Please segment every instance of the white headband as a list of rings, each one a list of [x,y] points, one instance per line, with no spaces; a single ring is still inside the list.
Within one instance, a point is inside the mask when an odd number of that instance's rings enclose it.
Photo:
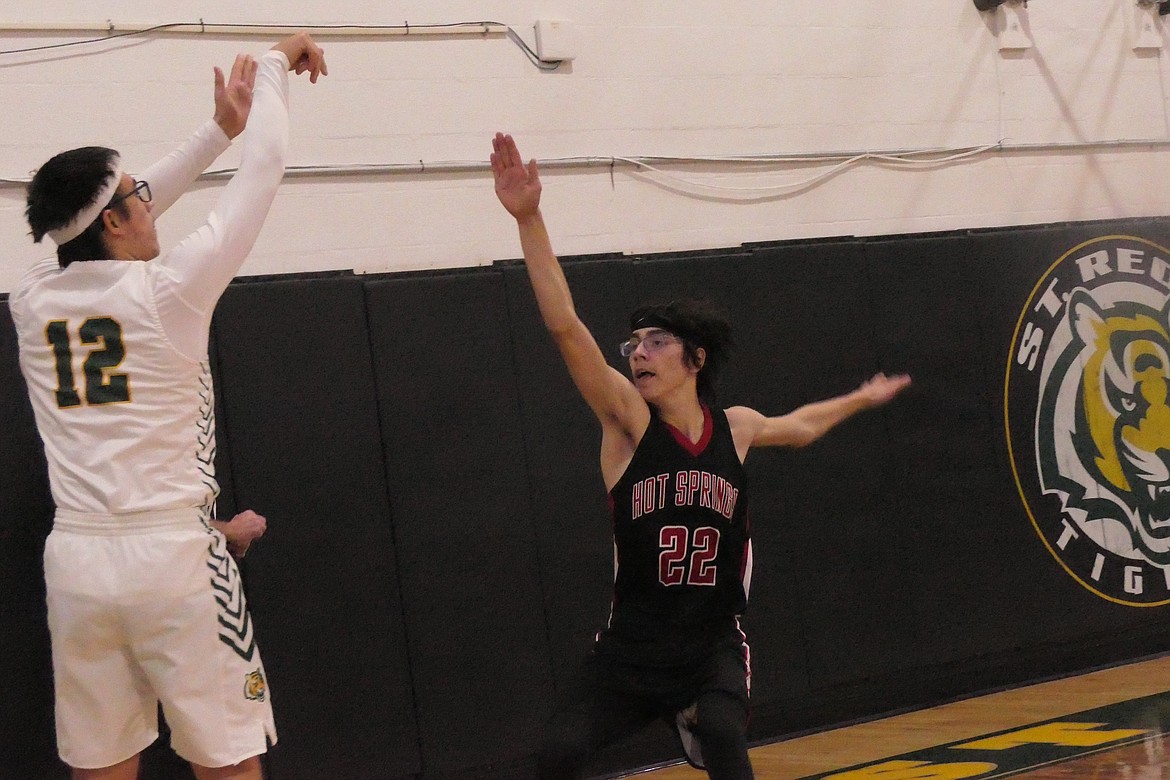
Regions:
[[[56,229],[45,232],[58,246],[65,244],[81,235],[100,215],[110,201],[114,197],[121,182],[123,175],[119,159],[113,158],[114,169],[105,183],[96,194],[92,203],[81,210],[65,225]]]

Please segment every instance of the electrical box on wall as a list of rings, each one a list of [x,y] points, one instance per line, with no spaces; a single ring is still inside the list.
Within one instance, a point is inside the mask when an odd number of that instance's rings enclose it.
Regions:
[[[576,55],[577,45],[576,34],[571,20],[537,20],[535,24],[535,32],[537,56],[543,61],[572,61]]]

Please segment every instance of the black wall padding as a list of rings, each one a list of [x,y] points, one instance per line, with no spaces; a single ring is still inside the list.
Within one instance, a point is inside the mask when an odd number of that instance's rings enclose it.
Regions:
[[[398,777],[420,771],[407,648],[398,579],[399,571],[383,468],[377,405],[362,285],[351,277],[234,284],[220,301],[215,324],[223,413],[218,425],[227,432],[236,505],[222,514],[251,507],[268,518],[268,533],[245,558],[247,593],[272,691],[280,742],[269,755],[272,780],[313,779],[325,777]]]
[[[531,776],[531,767],[520,768],[533,757],[552,688],[532,495],[530,490],[517,376],[513,358],[504,280],[500,273],[483,271],[428,277],[409,277],[367,282],[367,302],[389,482],[420,735],[423,777],[487,775],[486,767],[511,767],[516,777]]]
[[[1031,550],[1026,523],[1006,531],[989,520],[1017,513],[1009,486],[1001,483],[996,443],[1001,437],[995,425],[995,403],[1002,403],[1002,394],[980,357],[990,348],[980,326],[978,309],[988,304],[980,294],[982,280],[972,262],[981,251],[978,238],[952,236],[866,242],[865,255],[875,297],[874,329],[885,363],[914,377],[913,390],[887,410],[895,470],[889,476],[898,489],[891,495],[886,536],[898,554],[887,562],[903,573],[903,590],[897,595],[911,610],[902,614],[903,639],[939,665],[962,655],[971,632],[979,625],[998,625],[983,641],[1001,648],[1015,645],[1011,627],[999,615],[1005,582],[987,574],[967,551],[979,549],[995,561]],[[895,659],[888,671],[899,670],[905,662]],[[1021,570],[1033,568],[1023,561]]]
[[[600,425],[576,389],[552,339],[543,325],[523,264],[504,267],[526,455],[540,565],[556,690],[562,691],[608,618],[613,580],[612,526],[599,464]],[[625,369],[616,345],[628,334],[627,317],[634,304],[629,260],[599,260],[570,263],[566,270],[577,310],[613,366]]]
[[[270,780],[358,777],[391,780],[518,780],[531,777],[542,726],[608,613],[612,584],[612,537],[598,455],[601,428],[577,392],[539,315],[522,263],[366,278],[333,273],[241,281],[231,286],[217,311],[211,357],[217,383],[222,517],[250,507],[269,517],[269,531],[243,562],[245,582],[273,693],[281,740],[267,759]],[[727,310],[738,345],[720,383],[720,406],[747,405],[771,416],[851,389],[878,370],[911,373],[915,384],[895,405],[858,415],[806,449],[759,449],[747,459],[755,559],[750,606],[743,620],[753,660],[751,739],[760,741],[1170,650],[1164,607],[1137,609],[1097,597],[1066,575],[1032,528],[1011,472],[1004,427],[1004,379],[1014,329],[1031,289],[1061,253],[1088,239],[1125,233],[1170,246],[1166,220],[1120,220],[965,232],[749,245],[735,249],[648,256],[571,258],[563,263],[579,313],[614,369],[629,371],[615,346],[628,335],[628,314],[638,302],[702,296]],[[51,679],[40,554],[53,517],[44,462],[19,372],[11,323],[0,309],[0,615],[0,772],[53,780],[66,776],[54,753]],[[655,725],[600,755],[588,775],[606,776],[681,757],[670,730]],[[157,744],[144,762],[146,780],[177,778],[174,756]]]
[[[24,382],[19,372],[16,338],[6,299],[0,300],[0,418],[3,422],[3,434],[0,438],[0,702],[0,775],[11,771],[11,778],[66,778],[67,772],[57,759],[54,732],[52,677],[42,560],[45,538],[51,529],[53,509],[49,495],[47,470]]]

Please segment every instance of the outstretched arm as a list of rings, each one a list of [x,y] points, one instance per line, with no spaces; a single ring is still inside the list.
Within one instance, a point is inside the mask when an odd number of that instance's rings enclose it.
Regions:
[[[782,446],[803,447],[817,440],[834,427],[858,412],[886,404],[911,383],[910,377],[904,374],[889,377],[880,372],[849,393],[802,406],[783,416],[767,417],[747,407],[731,407],[727,412],[741,460],[752,446]]]
[[[535,159],[524,164],[512,136],[497,133],[493,141],[492,164],[496,193],[501,203],[517,222],[527,272],[545,325],[555,341],[577,388],[604,427],[614,426],[629,436],[639,438],[649,419],[649,411],[644,401],[628,379],[608,365],[595,340],[576,313],[569,287],[553,249],[539,208],[541,184]]]

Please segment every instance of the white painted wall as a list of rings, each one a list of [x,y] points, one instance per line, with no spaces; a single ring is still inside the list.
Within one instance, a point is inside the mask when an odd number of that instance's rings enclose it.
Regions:
[[[1019,12],[1034,46],[1014,54],[999,51],[996,15],[980,14],[969,0],[689,0],[685,3],[543,0],[458,1],[284,0],[278,2],[11,0],[0,7],[0,176],[12,183],[0,184],[0,291],[8,291],[26,266],[53,248],[31,244],[23,218],[23,179],[50,155],[68,147],[99,143],[120,149],[130,170],[140,169],[180,141],[212,112],[212,65],[228,66],[236,51],[262,52],[276,36],[160,34],[16,55],[6,51],[88,38],[88,33],[12,30],[16,25],[113,22],[117,28],[172,22],[413,25],[488,19],[510,24],[531,44],[536,19],[571,19],[577,34],[577,58],[554,72],[541,72],[504,36],[324,38],[331,75],[316,86],[294,83],[291,166],[335,166],[486,161],[495,129],[515,133],[525,155],[539,158],[770,155],[973,147],[1003,143],[1013,148],[922,169],[863,162],[798,191],[780,189],[828,171],[834,163],[746,165],[726,162],[661,165],[663,175],[625,165],[546,167],[544,211],[560,254],[685,250],[805,237],[883,234],[1166,214],[1170,209],[1170,36],[1157,29],[1168,50],[1134,51],[1131,27],[1137,0],[1034,0]],[[333,269],[370,272],[477,265],[519,255],[514,228],[494,197],[487,167],[463,172],[353,173],[286,178],[257,246],[242,270],[245,275]],[[158,222],[164,248],[197,226],[223,181],[203,181]],[[214,167],[232,167],[236,159],[230,151]]]

